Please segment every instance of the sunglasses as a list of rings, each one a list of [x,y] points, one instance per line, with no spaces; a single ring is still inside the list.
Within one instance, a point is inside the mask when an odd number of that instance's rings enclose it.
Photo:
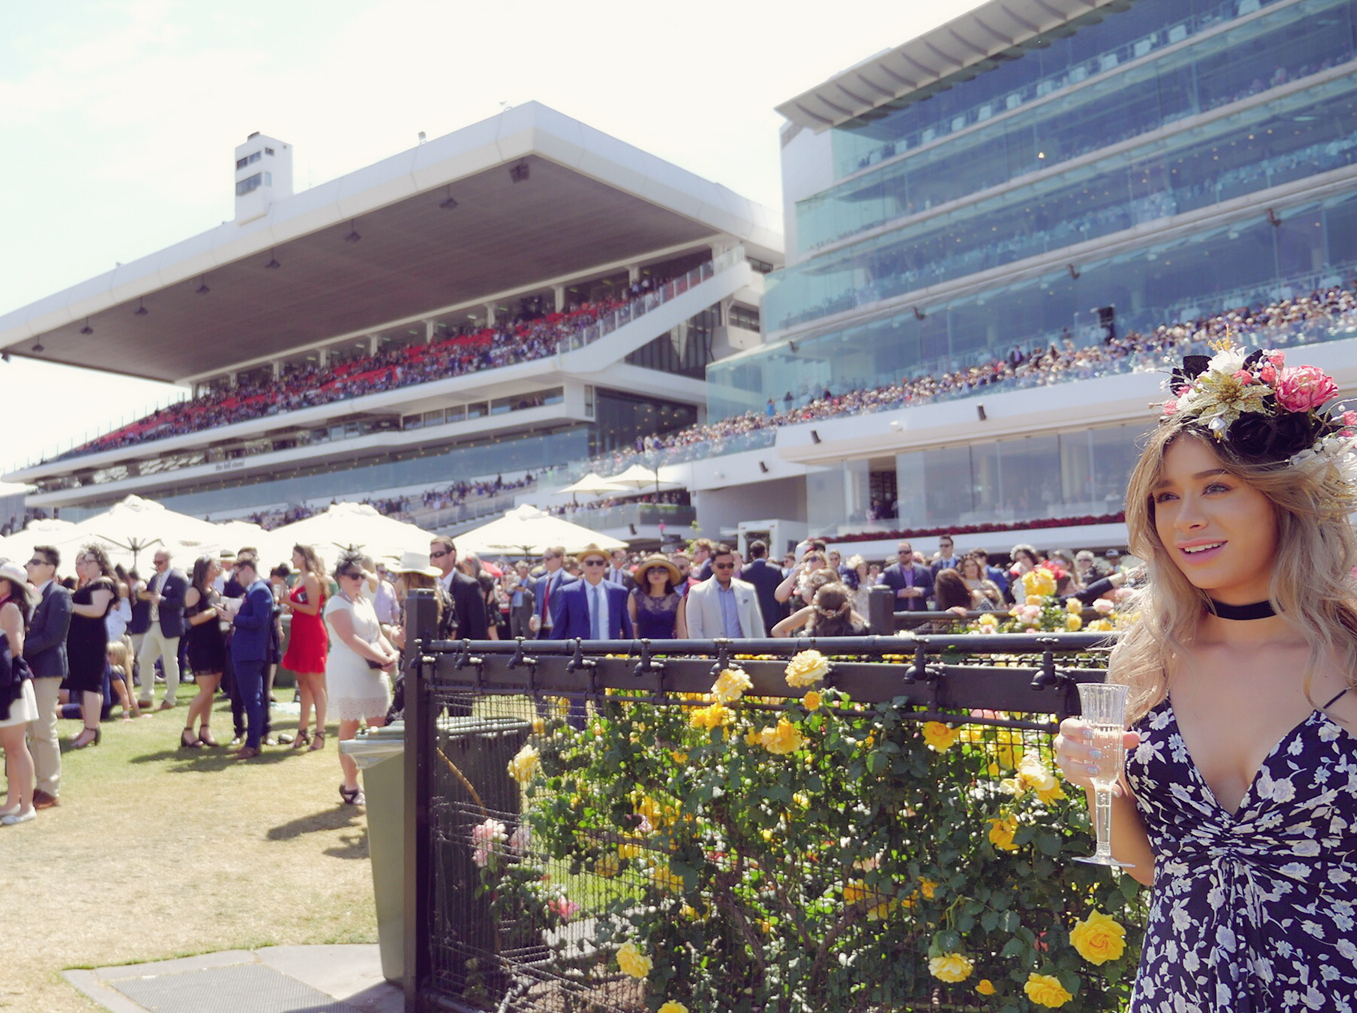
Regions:
[[[734,569],[734,562],[730,563],[714,563],[712,568],[720,570]]]
[[[558,554],[552,553],[544,554],[543,559],[556,559],[563,558]]]
[[[604,567],[608,565],[606,560],[594,559],[589,559],[584,561],[582,565],[592,567]]]
[[[430,559],[436,559],[441,558],[447,556],[451,554],[449,550],[442,550],[444,551],[432,552],[430,554]]]
[[[359,572],[345,572],[338,575],[340,578],[361,579],[363,573]]]
[[[46,565],[54,565],[46,560],[39,558],[33,558],[25,565],[29,566]]]

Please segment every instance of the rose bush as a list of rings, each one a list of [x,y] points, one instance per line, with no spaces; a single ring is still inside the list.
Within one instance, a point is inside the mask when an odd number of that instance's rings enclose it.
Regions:
[[[546,900],[549,916],[569,909],[576,926],[590,925],[595,975],[624,975],[645,983],[652,1008],[701,1013],[821,1013],[824,1009],[896,1011],[933,1002],[997,1011],[1057,1008],[1067,1002],[1089,1011],[1121,1009],[1138,956],[1137,926],[1144,921],[1140,887],[1127,876],[1071,860],[1093,850],[1083,793],[1065,793],[1050,766],[1048,735],[994,724],[1012,719],[1004,713],[918,721],[903,700],[860,706],[834,685],[830,659],[802,656],[788,665],[786,699],[753,698],[739,668],[724,667],[708,695],[664,706],[646,692],[612,692],[582,730],[553,715],[534,736],[532,777],[525,783],[524,824],[558,880],[590,876],[597,885],[582,911]],[[516,776],[532,765],[519,756],[511,766]]]

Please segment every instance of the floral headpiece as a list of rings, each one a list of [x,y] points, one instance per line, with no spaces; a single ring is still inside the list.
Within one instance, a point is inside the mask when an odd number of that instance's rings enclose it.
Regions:
[[[1247,355],[1228,338],[1211,344],[1214,356],[1187,355],[1168,381],[1172,397],[1163,403],[1161,421],[1195,425],[1209,432],[1234,458],[1248,464],[1283,464],[1321,471],[1326,507],[1343,514],[1357,506],[1357,413],[1340,404],[1330,404],[1338,394],[1335,381],[1316,366],[1286,367],[1283,351],[1259,349]]]

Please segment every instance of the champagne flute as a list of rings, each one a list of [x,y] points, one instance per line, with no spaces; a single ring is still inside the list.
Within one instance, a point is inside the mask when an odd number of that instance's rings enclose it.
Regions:
[[[1125,711],[1128,686],[1108,683],[1080,683],[1078,687],[1081,704],[1082,718],[1091,731],[1091,746],[1101,752],[1097,774],[1093,775],[1096,845],[1095,854],[1074,858],[1079,862],[1123,868],[1131,867],[1130,863],[1121,862],[1111,854],[1111,827],[1113,790],[1123,768]]]

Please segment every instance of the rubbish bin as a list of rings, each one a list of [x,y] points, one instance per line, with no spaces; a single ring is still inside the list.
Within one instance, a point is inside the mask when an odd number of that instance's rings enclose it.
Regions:
[[[404,855],[403,840],[404,818],[404,722],[397,721],[387,726],[368,730],[363,736],[340,742],[341,752],[352,757],[362,773],[367,804],[370,858],[373,878],[382,972],[385,978],[398,984],[402,981],[404,964]]]
[[[441,803],[435,807],[439,832],[435,838],[434,858],[443,920],[453,923],[460,942],[471,949],[492,950],[493,929],[486,896],[476,897],[477,871],[472,862],[471,831],[486,815],[483,805],[498,818],[514,823],[521,807],[519,787],[507,774],[508,763],[530,736],[531,724],[521,718],[444,716],[437,720],[438,737],[447,759],[475,788],[478,797],[473,800],[462,782],[441,763],[435,763],[432,790]],[[397,721],[340,743],[340,751],[354,758],[363,776],[382,970],[386,979],[400,984],[404,967],[404,721]]]

